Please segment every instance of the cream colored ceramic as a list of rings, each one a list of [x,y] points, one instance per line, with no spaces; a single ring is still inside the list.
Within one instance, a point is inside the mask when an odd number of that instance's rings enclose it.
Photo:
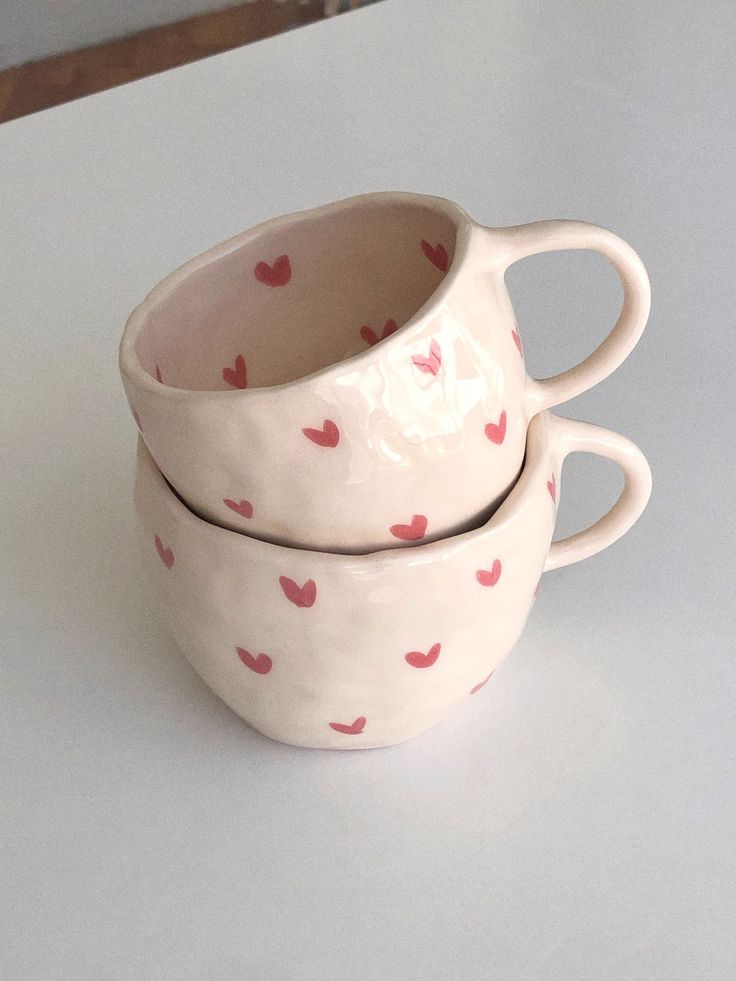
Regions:
[[[171,634],[206,683],[235,711],[259,731],[274,739],[302,746],[350,749],[385,746],[413,737],[439,721],[483,685],[520,636],[542,572],[580,560],[610,545],[635,522],[647,502],[652,481],[646,460],[631,442],[607,430],[541,413],[530,423],[525,468],[507,499],[484,526],[451,539],[359,556],[299,550],[263,542],[205,522],[188,510],[167,485],[141,440],[139,446],[136,498],[142,553],[155,597]],[[560,467],[567,453],[590,452],[615,460],[625,472],[625,487],[617,504],[591,528],[550,546],[560,488]]]
[[[148,448],[170,483],[197,513],[220,525],[277,542],[325,550],[360,552],[443,537],[466,530],[490,514],[519,475],[529,419],[542,409],[563,402],[603,379],[625,358],[641,334],[650,306],[646,272],[633,250],[611,232],[577,221],[549,221],[498,230],[476,225],[459,207],[442,199],[402,193],[369,194],[272,221],[212,249],[165,279],[130,317],[121,345],[121,368],[128,398]],[[510,263],[539,251],[590,248],[602,252],[615,266],[624,286],[624,306],[616,326],[596,351],[576,368],[541,382],[525,374],[520,338],[503,276]]]

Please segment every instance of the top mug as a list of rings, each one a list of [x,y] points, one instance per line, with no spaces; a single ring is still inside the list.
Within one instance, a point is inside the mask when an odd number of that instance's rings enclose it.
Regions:
[[[497,229],[477,225],[459,206],[438,197],[388,192],[363,195],[266,222],[207,251],[165,278],[129,316],[120,347],[120,367],[130,407],[150,452],[169,483],[197,514],[219,525],[279,544],[330,551],[360,553],[458,534],[485,521],[509,490],[522,467],[528,422],[535,414],[580,394],[608,376],[634,348],[649,315],[650,291],[645,269],[632,247],[605,229],[579,221],[553,220]],[[565,249],[594,249],[610,259],[623,284],[623,307],[615,326],[598,348],[575,368],[539,381],[525,373],[522,345],[503,274],[512,263],[531,254]]]

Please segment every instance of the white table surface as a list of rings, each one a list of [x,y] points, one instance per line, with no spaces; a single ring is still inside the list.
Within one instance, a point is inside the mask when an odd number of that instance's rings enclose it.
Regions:
[[[734,403],[735,303],[734,12],[732,2],[641,2],[388,0],[367,9],[0,126],[0,292],[2,760],[1,764],[0,975],[4,981],[328,981],[552,979],[556,981],[733,979],[736,975],[734,732]],[[621,430],[640,444],[651,460],[656,486],[647,514],[622,542],[586,563],[547,576],[526,633],[493,682],[445,724],[398,749],[344,754],[291,749],[254,734],[207,690],[164,634],[142,583],[132,532],[131,489],[135,433],[117,377],[116,348],[126,313],[162,275],[198,251],[267,217],[367,190],[397,188],[442,194],[495,226],[546,217],[580,217],[611,227],[637,247],[652,275],[654,302],[649,328],[624,368],[564,411]],[[611,325],[620,300],[615,276],[600,257],[569,253],[528,260],[511,270],[510,285],[533,373],[561,370],[588,352]],[[588,523],[615,498],[620,480],[612,465],[578,456],[567,466],[560,532]]]

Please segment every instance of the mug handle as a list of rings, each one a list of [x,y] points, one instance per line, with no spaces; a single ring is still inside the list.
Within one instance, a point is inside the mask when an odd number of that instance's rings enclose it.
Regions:
[[[543,571],[548,571],[566,566],[590,557],[608,547],[626,533],[640,517],[650,497],[652,482],[651,470],[642,452],[628,439],[603,427],[555,416],[550,421],[555,449],[559,455],[558,472],[568,454],[576,452],[590,453],[613,460],[623,470],[625,481],[621,494],[610,510],[591,526],[568,537],[552,543]]]
[[[545,379],[530,379],[529,395],[538,411],[563,403],[589,389],[610,375],[625,359],[639,340],[647,321],[651,303],[651,295],[648,275],[638,255],[623,239],[603,228],[586,222],[571,220],[546,220],[495,230],[503,244],[501,261],[503,272],[516,261],[535,254],[552,251],[589,249],[600,252],[609,260],[617,272],[623,287],[623,305],[615,326],[599,346],[575,367]]]

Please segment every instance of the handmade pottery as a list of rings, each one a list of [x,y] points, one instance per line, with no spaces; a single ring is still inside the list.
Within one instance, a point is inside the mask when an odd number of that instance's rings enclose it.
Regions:
[[[578,221],[548,221],[497,230],[475,224],[459,207],[443,199],[403,193],[365,195],[266,223],[216,247],[167,277],[130,316],[121,344],[120,364],[128,399],[144,440],[165,477],[196,513],[222,526],[275,542],[322,550],[357,552],[430,541],[466,530],[492,513],[520,473],[528,422],[538,411],[565,401],[596,384],[617,367],[635,345],[647,320],[650,298],[647,274],[632,248],[609,231]],[[623,309],[616,325],[597,350],[575,368],[540,382],[526,376],[519,332],[503,277],[508,266],[526,255],[560,249],[596,249],[612,262],[624,285]]]
[[[554,417],[545,412],[536,416],[529,426],[526,458],[521,476],[500,508],[482,527],[446,540],[359,556],[294,549],[261,541],[205,522],[186,508],[161,475],[143,442],[139,441],[136,502],[142,553],[155,600],[173,637],[205,682],[239,715],[268,737],[300,746],[349,749],[387,746],[417,735],[440,720],[483,686],[519,637],[531,607],[542,572],[575,562],[608,547],[636,521],[649,497],[652,476],[641,452],[626,438],[596,426]],[[559,469],[570,452],[590,452],[616,461],[626,474],[620,501],[592,527],[550,546],[561,486]]]

